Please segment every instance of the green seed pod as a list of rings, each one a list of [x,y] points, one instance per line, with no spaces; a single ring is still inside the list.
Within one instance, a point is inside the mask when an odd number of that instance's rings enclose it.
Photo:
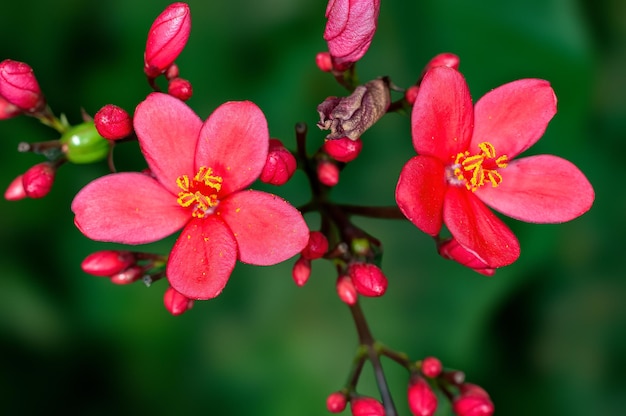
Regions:
[[[67,158],[70,162],[80,164],[92,163],[105,159],[109,153],[110,149],[110,145],[109,141],[100,136],[97,131],[93,122],[85,122],[71,128],[63,134],[60,140]]]

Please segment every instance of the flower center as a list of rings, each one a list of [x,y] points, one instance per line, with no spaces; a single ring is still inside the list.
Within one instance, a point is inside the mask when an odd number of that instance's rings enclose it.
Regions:
[[[462,152],[456,155],[454,163],[451,167],[453,171],[449,178],[451,182],[458,185],[463,184],[470,190],[474,192],[481,186],[487,182],[491,183],[492,187],[497,187],[502,181],[502,177],[498,171],[498,168],[504,168],[507,166],[508,158],[505,154],[497,157],[494,146],[488,142],[483,142],[478,145],[480,153],[471,156],[469,151]]]
[[[184,207],[189,207],[195,203],[192,216],[196,218],[203,218],[207,212],[211,213],[213,208],[218,205],[218,193],[221,189],[222,177],[213,174],[212,168],[202,166],[191,181],[187,175],[179,176],[176,182],[178,186],[181,190],[178,194],[177,202]]]

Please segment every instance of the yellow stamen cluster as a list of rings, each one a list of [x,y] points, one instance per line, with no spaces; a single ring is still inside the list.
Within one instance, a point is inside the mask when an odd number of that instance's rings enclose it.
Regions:
[[[184,207],[188,207],[195,203],[193,214],[192,212],[193,217],[200,218],[204,217],[208,209],[217,206],[218,202],[217,195],[221,188],[222,182],[222,177],[213,174],[212,168],[202,166],[191,181],[187,175],[183,175],[177,178],[177,185],[182,191],[178,193],[178,197],[177,202]]]
[[[494,146],[488,142],[481,142],[478,146],[481,151],[478,155],[470,155],[469,150],[458,154],[455,159],[455,166],[454,173],[458,180],[464,181],[468,190],[475,191],[486,182],[490,182],[493,187],[497,187],[502,181],[502,175],[496,170],[499,168],[505,168],[508,163],[508,158],[505,154],[496,158],[496,152]]]

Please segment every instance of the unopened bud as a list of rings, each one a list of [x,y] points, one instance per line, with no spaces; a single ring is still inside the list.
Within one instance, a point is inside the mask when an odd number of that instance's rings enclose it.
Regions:
[[[187,101],[192,96],[193,92],[191,82],[185,79],[176,77],[170,80],[168,84],[168,94],[169,94],[183,101]]]
[[[126,137],[132,133],[133,127],[131,118],[127,111],[113,104],[108,104],[103,107],[95,114],[94,119],[95,127],[98,133],[104,138],[110,140],[117,140]]]
[[[410,412],[415,416],[433,416],[437,408],[437,397],[426,380],[421,377],[419,377],[409,385],[407,395]]]
[[[85,122],[67,130],[62,136],[60,140],[64,152],[67,158],[70,162],[78,164],[93,163],[104,159],[108,156],[111,146],[110,142],[100,135],[93,122]]]
[[[331,413],[341,413],[346,408],[347,402],[346,395],[341,392],[334,392],[327,397],[326,404],[327,410]]]
[[[321,52],[317,54],[315,58],[316,64],[321,71],[325,72],[329,72],[333,70],[332,60],[331,56],[329,52]]]
[[[321,160],[317,165],[317,172],[318,180],[324,185],[331,187],[336,186],[339,181],[339,177],[340,173],[339,168],[336,164],[330,161],[326,160]]]
[[[0,95],[7,101],[25,112],[35,113],[43,110],[46,105],[45,99],[32,69],[28,64],[8,59],[0,62]]]
[[[191,28],[191,20],[189,6],[181,1],[170,5],[155,19],[149,31],[144,56],[144,71],[149,78],[155,78],[159,75],[164,72],[172,65],[184,48],[188,39]]]
[[[345,137],[336,139],[326,140],[323,146],[323,151],[337,161],[346,163],[352,161],[358,156],[362,149],[362,140],[358,138],[354,140]]]
[[[382,296],[386,291],[388,283],[387,279],[380,268],[373,264],[367,263],[354,263],[349,266],[349,274],[358,293],[364,296],[371,297],[375,297]]]
[[[125,270],[130,266],[135,263],[135,257],[133,253],[123,250],[105,250],[101,251],[95,252],[86,257],[81,264],[81,267],[84,272],[96,276],[105,276],[107,277],[121,272]]]
[[[27,197],[24,187],[23,180],[23,175],[20,175],[14,179],[7,188],[4,194],[4,199],[11,201],[15,201],[23,199]]]
[[[21,114],[22,110],[18,107],[12,104],[1,96],[0,97],[0,120],[4,120],[9,119]]]
[[[134,265],[126,269],[117,273],[110,275],[110,281],[115,284],[122,285],[129,284],[134,282],[143,278],[144,272],[143,266]]]
[[[441,362],[438,358],[434,357],[427,357],[422,360],[421,371],[424,375],[431,378],[437,378],[442,371],[442,366]]]
[[[355,287],[349,275],[341,275],[338,279],[336,283],[336,289],[340,300],[350,306],[355,305],[358,299],[358,295]]]
[[[177,291],[171,287],[165,290],[164,299],[164,306],[172,315],[177,316],[192,308],[194,301],[188,298]]]
[[[301,253],[303,257],[307,259],[312,260],[320,258],[327,252],[329,244],[327,238],[322,232],[318,231],[311,231],[309,237],[307,245]]]
[[[443,241],[438,244],[438,251],[441,256],[447,259],[454,260],[462,265],[470,268],[477,272],[486,276],[491,276],[495,274],[495,269],[488,266],[489,265],[474,252],[462,246],[453,238]]]
[[[423,73],[425,73],[434,67],[443,66],[458,70],[460,63],[460,58],[456,55],[452,53],[441,53],[432,58],[427,64],[424,69]]]
[[[265,164],[260,176],[260,180],[265,183],[279,186],[285,184],[293,175],[297,167],[297,162],[294,155],[289,150],[285,148],[280,140],[276,139],[270,139],[268,152]]]
[[[418,94],[419,88],[418,86],[414,85],[406,89],[404,96],[406,98],[405,99],[409,105],[413,105],[414,104]]]
[[[169,66],[165,72],[165,76],[167,80],[172,80],[179,77],[179,73],[180,73],[178,65],[177,66],[174,62],[173,64]]]
[[[371,397],[359,397],[351,400],[351,412],[353,416],[385,416],[385,411],[383,405],[377,400]]]
[[[303,257],[299,257],[294,264],[292,271],[292,277],[297,286],[302,287],[308,280],[311,274],[311,261]]]
[[[491,416],[495,410],[494,406],[489,396],[485,390],[475,384],[465,383],[460,388],[460,395],[454,400],[453,409],[456,415],[461,416]]]
[[[33,166],[22,175],[22,181],[24,190],[27,197],[32,198],[41,198],[47,195],[50,191],[54,182],[56,174],[56,169],[50,162],[44,162]]]

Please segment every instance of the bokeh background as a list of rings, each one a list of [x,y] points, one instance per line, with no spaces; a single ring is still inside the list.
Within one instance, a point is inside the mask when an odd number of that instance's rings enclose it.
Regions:
[[[363,81],[387,74],[400,87],[414,83],[428,59],[443,51],[457,53],[474,98],[508,81],[531,76],[550,80],[559,99],[559,112],[532,153],[554,153],[573,161],[585,172],[597,191],[594,207],[585,216],[563,225],[533,225],[507,220],[520,239],[523,252],[518,262],[489,279],[436,256],[431,240],[406,222],[358,219],[357,223],[381,240],[385,249],[383,265],[391,285],[384,298],[363,300],[363,308],[377,338],[416,359],[433,354],[491,392],[499,415],[620,415],[626,413],[626,275],[624,268],[626,209],[624,162],[626,131],[626,3],[620,0],[481,0],[383,0],[378,31],[358,70]],[[165,284],[116,286],[104,279],[83,274],[78,264],[90,252],[119,246],[89,241],[75,229],[69,206],[73,195],[90,180],[107,172],[105,162],[87,166],[63,165],[52,192],[43,200],[0,201],[0,414],[39,414],[50,411],[90,415],[121,414],[324,415],[326,396],[344,384],[356,345],[356,333],[347,310],[334,293],[335,272],[329,264],[317,261],[307,286],[298,289],[289,277],[293,259],[279,266],[263,268],[238,264],[223,294],[213,301],[199,302],[181,317],[171,317],[161,305]],[[294,148],[294,122],[309,123],[311,151],[321,143],[324,134],[315,128],[317,104],[330,95],[344,95],[344,91],[314,65],[314,54],[326,48],[322,38],[326,1],[259,0],[191,1],[192,27],[190,41],[178,61],[182,76],[193,81],[195,95],[188,102],[203,118],[225,100],[251,99],[265,111],[272,135]],[[150,91],[141,71],[147,28],[169,1],[125,1],[33,0],[3,4],[0,16],[0,56],[30,63],[53,110],[78,124],[82,107],[90,115],[109,102],[131,110]],[[333,196],[339,201],[390,206],[401,165],[412,155],[408,118],[392,113],[366,133],[362,155],[345,170]],[[57,139],[56,133],[28,117],[0,122],[0,182],[4,186],[42,158],[16,152],[17,142]],[[397,406],[406,415],[406,373],[392,363],[384,361]],[[286,187],[272,190],[300,205],[308,200],[307,182],[300,171]],[[144,168],[136,146],[127,143],[115,149],[120,170]],[[377,394],[369,368],[358,387],[364,393]],[[174,238],[141,248],[166,254]],[[450,414],[443,403],[439,415]],[[316,216],[306,217],[315,228]]]

